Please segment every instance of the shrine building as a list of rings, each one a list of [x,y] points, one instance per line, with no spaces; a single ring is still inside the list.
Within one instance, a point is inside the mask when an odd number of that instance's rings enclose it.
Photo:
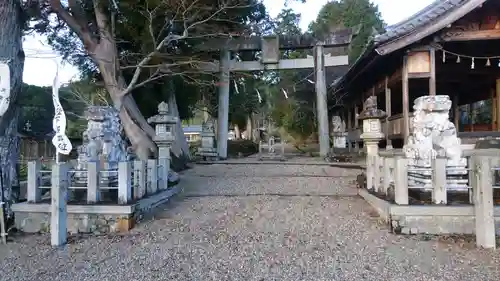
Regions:
[[[385,33],[375,35],[369,43],[364,52],[336,84],[337,95],[344,96],[344,105],[341,114],[347,122],[348,140],[350,147],[359,147],[362,143],[360,136],[362,128],[356,117],[361,111],[363,102],[370,96],[377,96],[379,108],[386,111],[388,115],[382,126],[386,139],[380,145],[401,148],[408,138],[414,100],[418,97],[426,95],[449,95],[453,103],[450,116],[463,143],[474,143],[478,138],[492,137],[500,137],[500,1],[490,0],[437,0],[411,17],[397,24],[387,27]]]

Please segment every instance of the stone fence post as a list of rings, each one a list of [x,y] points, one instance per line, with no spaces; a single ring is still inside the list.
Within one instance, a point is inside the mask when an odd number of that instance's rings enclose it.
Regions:
[[[180,121],[177,119],[179,118],[168,115],[168,104],[162,101],[158,106],[158,114],[148,119],[149,123],[155,126],[155,132],[156,134],[153,140],[156,144],[158,148],[158,175],[159,180],[158,189],[162,190],[168,188],[168,176],[170,168],[170,152],[171,146],[174,140],[173,131],[173,125]]]
[[[51,223],[50,227],[51,237],[51,246],[59,246],[64,245],[67,241],[67,196],[69,184],[69,165],[63,162],[54,164],[52,168],[51,207],[50,206],[51,214]]]
[[[493,172],[494,164],[493,157],[489,156],[477,155],[479,156],[472,156],[474,165],[472,168],[473,177],[475,177],[474,186],[472,186],[474,195],[475,231],[476,233],[476,243],[478,247],[496,249],[495,228],[493,194]]]
[[[39,188],[41,179],[41,173],[40,175],[41,166],[41,162],[37,160],[38,161],[32,161],[28,162],[27,188],[27,201],[30,203],[37,203],[41,201],[41,189]]]
[[[118,171],[118,204],[129,204],[132,200],[132,195],[133,191],[132,186],[132,171],[131,162],[119,162]]]
[[[408,192],[408,159],[402,156],[397,155],[399,156],[395,156],[395,162],[394,160],[395,165],[394,170],[394,191],[395,203],[399,205],[408,205],[409,201]]]

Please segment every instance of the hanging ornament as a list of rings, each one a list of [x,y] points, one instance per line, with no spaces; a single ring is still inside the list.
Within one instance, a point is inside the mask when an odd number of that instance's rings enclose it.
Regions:
[[[487,67],[491,66],[491,63],[489,58],[488,57],[486,64]]]
[[[283,89],[281,89],[284,94],[285,98],[288,99],[288,95],[286,91],[282,88]]]
[[[235,89],[237,94],[239,94],[239,91],[238,86],[235,80],[233,80],[234,82]]]
[[[260,103],[262,103],[262,98],[259,91],[258,90],[257,88],[256,90],[259,102]]]
[[[443,50],[443,63],[447,62],[446,61],[446,52],[447,51]]]
[[[457,56],[457,58],[456,63],[460,63],[461,61],[461,60],[460,56]]]
[[[471,69],[474,69],[475,67],[475,60],[476,59],[472,58],[471,67]]]

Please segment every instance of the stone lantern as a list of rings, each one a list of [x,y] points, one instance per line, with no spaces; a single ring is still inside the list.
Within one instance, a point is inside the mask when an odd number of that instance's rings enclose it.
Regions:
[[[168,115],[168,104],[162,101],[158,106],[158,114],[149,118],[147,122],[155,126],[155,136],[153,140],[156,144],[158,148],[158,163],[161,168],[159,172],[159,176],[164,179],[168,178],[168,174],[170,170],[170,150],[175,138],[173,134],[173,126],[179,122],[178,118]]]
[[[361,137],[363,140],[366,151],[368,157],[378,155],[378,145],[381,140],[385,137],[382,131],[381,120],[386,117],[386,113],[383,111],[377,108],[377,96],[370,96],[365,102],[363,106],[363,111],[359,114],[358,119],[363,121],[363,131]]]

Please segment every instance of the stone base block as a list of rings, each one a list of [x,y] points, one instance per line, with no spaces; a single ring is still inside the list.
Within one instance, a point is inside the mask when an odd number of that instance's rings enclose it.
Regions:
[[[67,230],[69,234],[86,233],[101,234],[110,233],[125,232],[133,228],[138,220],[140,220],[144,214],[148,213],[158,206],[168,201],[171,197],[179,192],[182,187],[178,184],[172,188],[142,199],[135,204],[127,205],[67,205],[67,211],[68,215],[67,220]],[[25,202],[12,205],[12,209],[15,214],[15,225],[18,230],[28,233],[41,233],[50,232],[50,205],[47,203],[29,203]]]
[[[431,205],[427,206],[415,205],[399,205],[393,204],[370,193],[365,189],[358,189],[358,194],[365,199],[390,226],[394,232],[404,234],[431,234],[435,235],[450,234],[475,234],[475,222],[474,207],[469,205],[459,206],[441,206]],[[500,235],[500,207],[495,207],[494,212],[496,235]]]
[[[125,215],[81,214],[68,214],[67,223],[67,230],[69,234],[86,233],[92,233],[97,234],[108,233],[125,232],[133,228],[135,221],[134,217],[131,215]],[[43,233],[50,232],[50,213],[20,212],[16,212],[15,219],[15,225],[18,230],[28,233]]]

